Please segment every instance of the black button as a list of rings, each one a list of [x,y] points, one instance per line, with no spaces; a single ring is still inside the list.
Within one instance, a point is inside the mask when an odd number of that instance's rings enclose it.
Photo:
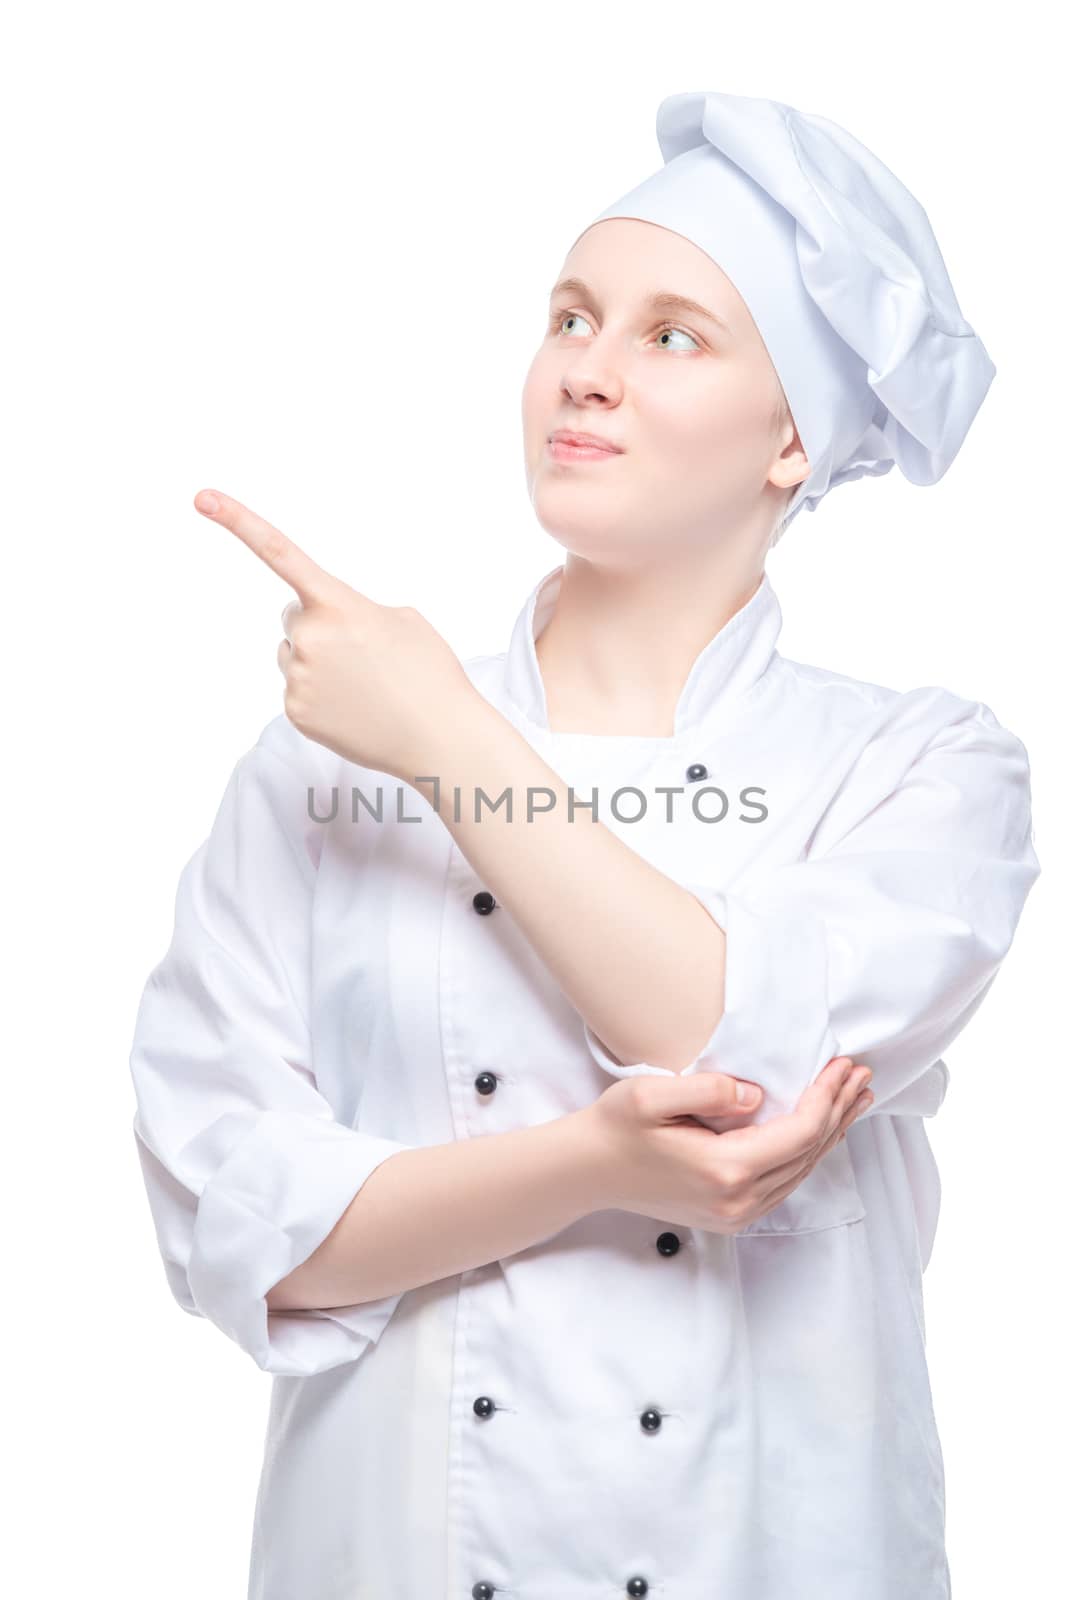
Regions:
[[[680,1248],[680,1241],[678,1235],[670,1231],[666,1231],[658,1236],[656,1243],[657,1249],[662,1255],[671,1256],[678,1252]]]
[[[493,1600],[496,1591],[494,1585],[485,1581],[478,1581],[471,1590],[472,1600]]]
[[[473,907],[479,914],[486,915],[492,911],[496,903],[493,894],[486,890],[477,892],[473,897],[472,902]]]
[[[496,1075],[490,1071],[484,1071],[479,1073],[474,1081],[477,1092],[481,1095],[488,1096],[494,1092],[498,1081]]]
[[[708,774],[707,768],[702,763],[695,763],[686,768],[686,777],[687,781],[695,782],[707,778]]]
[[[494,1401],[489,1396],[479,1396],[473,1403],[473,1410],[477,1416],[482,1418],[492,1416],[496,1409]]]
[[[662,1418],[661,1413],[655,1408],[649,1408],[641,1414],[640,1420],[642,1428],[649,1432],[655,1432],[660,1429]]]
[[[642,1576],[635,1576],[628,1580],[626,1591],[629,1596],[635,1596],[642,1597],[648,1595],[648,1583]]]

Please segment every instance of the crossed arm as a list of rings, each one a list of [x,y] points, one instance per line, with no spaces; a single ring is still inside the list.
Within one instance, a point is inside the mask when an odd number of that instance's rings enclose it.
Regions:
[[[584,1111],[501,1135],[420,1149],[344,1124],[317,1086],[310,1052],[307,923],[316,870],[305,846],[304,764],[279,744],[274,723],[232,773],[210,834],[181,873],[171,946],[146,983],[130,1057],[139,1102],[135,1130],[169,1282],[183,1307],[209,1317],[269,1372],[307,1373],[350,1361],[379,1336],[406,1287],[521,1248],[606,1202]],[[722,1017],[693,1068],[750,1079],[765,1092],[754,1122],[782,1116],[836,1053],[870,1065],[876,1111],[900,1107],[979,1003],[1004,955],[1038,866],[1030,840],[1026,753],[985,709],[949,699],[943,724],[902,760],[881,759],[878,779],[846,788],[809,856],[723,890],[666,883],[607,828],[551,811],[527,827],[486,816],[474,827],[440,812],[489,890],[510,907],[582,1012],[620,1056],[646,1058],[633,1067],[599,1061],[608,1073],[672,1071],[716,1014],[711,996],[718,957],[700,934],[726,927]],[[474,776],[489,795],[530,778],[559,794],[559,780],[507,726],[481,714],[463,727],[452,724],[448,750],[419,764],[449,790]],[[654,917],[673,901],[683,918],[697,896],[687,992],[670,960],[658,967],[662,986],[654,992],[647,958],[670,941],[669,917]],[[688,1009],[690,1034],[659,1044],[644,1033],[651,1017],[675,1018]],[[632,1036],[622,1037],[623,1000],[635,991],[642,997]],[[598,851],[614,887],[629,881],[627,904],[598,888]],[[486,1206],[489,1191],[512,1202]]]

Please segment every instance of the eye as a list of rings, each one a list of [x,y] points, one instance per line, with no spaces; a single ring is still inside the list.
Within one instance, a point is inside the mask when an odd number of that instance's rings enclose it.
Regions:
[[[580,313],[565,311],[555,313],[550,324],[550,332],[564,332],[565,324],[577,322],[584,323],[588,329],[590,324]],[[685,330],[673,325],[665,325],[658,331],[656,336],[658,340],[671,333],[676,333],[690,340],[693,348],[700,348],[697,340]],[[662,344],[659,348],[673,348]]]
[[[579,313],[565,312],[557,312],[551,323],[551,331],[557,332],[562,331],[564,322],[580,321],[585,322],[586,320]]]
[[[669,325],[662,329],[657,335],[658,339],[670,333],[677,333],[690,340],[696,348],[697,342],[693,337],[683,329]],[[670,348],[665,345],[660,348]]]

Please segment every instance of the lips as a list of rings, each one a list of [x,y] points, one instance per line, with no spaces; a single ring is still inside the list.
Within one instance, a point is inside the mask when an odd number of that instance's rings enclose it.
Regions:
[[[557,443],[572,446],[578,448],[591,448],[598,449],[611,453],[621,453],[621,447],[606,438],[586,433],[578,433],[567,430],[560,430],[550,434],[550,443]]]

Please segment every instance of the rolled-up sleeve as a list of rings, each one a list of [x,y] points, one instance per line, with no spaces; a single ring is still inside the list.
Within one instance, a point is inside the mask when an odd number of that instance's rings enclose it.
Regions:
[[[266,1372],[306,1376],[356,1359],[380,1336],[401,1295],[320,1311],[269,1311],[266,1293],[323,1242],[376,1166],[408,1145],[357,1131],[338,1120],[316,1085],[310,1038],[311,903],[317,868],[316,824],[306,817],[306,780],[271,743],[273,723],[233,769],[209,836],[184,867],[178,881],[172,942],[147,980],[137,1015],[130,1061],[136,1100],[133,1131],[156,1234],[171,1291],[184,1310],[211,1320]]]
[[[1013,939],[1025,900],[1041,870],[1033,843],[1029,762],[1024,745],[982,703],[959,701],[968,710],[942,723],[902,771],[897,744],[890,738],[881,780],[877,750],[851,792],[847,784],[813,837],[805,859],[749,875],[727,890],[691,881],[685,884],[725,932],[724,1011],[701,1052],[682,1072],[717,1071],[758,1082],[766,1092],[754,1122],[790,1111],[832,1056],[848,1055],[872,1068],[873,1111],[928,1115],[938,1109],[948,1076],[941,1058],[987,994]],[[599,1064],[617,1077],[665,1068],[616,1062],[587,1026],[586,1041]]]

